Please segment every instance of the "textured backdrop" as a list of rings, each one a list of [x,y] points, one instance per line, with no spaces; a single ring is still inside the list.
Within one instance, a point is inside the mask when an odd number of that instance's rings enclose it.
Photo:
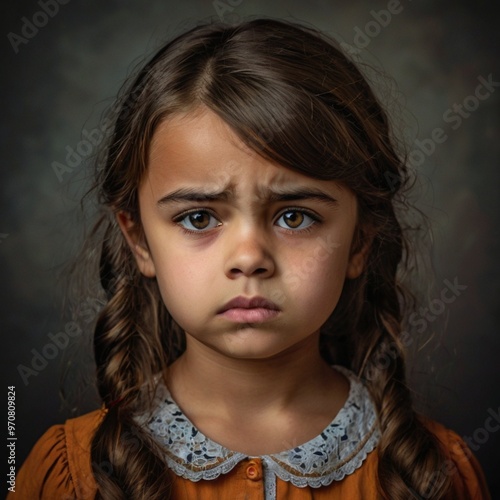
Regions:
[[[383,68],[398,84],[383,83],[381,95],[389,102],[408,146],[411,161],[421,178],[420,206],[431,219],[434,239],[433,256],[436,278],[426,306],[414,319],[415,328],[433,339],[422,349],[411,375],[420,400],[428,413],[467,438],[484,467],[494,498],[500,498],[498,467],[500,436],[499,301],[499,199],[500,117],[499,16],[493,2],[411,0],[367,1],[229,0],[142,1],[15,0],[0,6],[3,59],[1,85],[2,111],[0,183],[0,258],[2,277],[0,284],[0,318],[3,343],[1,369],[5,385],[16,385],[17,423],[17,466],[47,426],[63,420],[70,410],[62,409],[58,392],[61,369],[72,349],[68,342],[79,339],[81,329],[91,323],[97,306],[90,297],[73,324],[62,306],[63,291],[60,273],[79,245],[82,230],[78,213],[78,199],[85,185],[86,167],[100,138],[99,117],[131,69],[164,40],[201,20],[220,17],[229,21],[262,15],[308,22],[337,37],[354,58]],[[84,410],[92,406],[91,390],[84,394]],[[446,303],[439,299],[444,288],[453,300]],[[78,353],[81,364],[89,365],[89,357]]]

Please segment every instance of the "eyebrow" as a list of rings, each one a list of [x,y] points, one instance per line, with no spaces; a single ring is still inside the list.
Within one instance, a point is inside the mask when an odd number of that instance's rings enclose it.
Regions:
[[[315,199],[323,202],[329,205],[337,206],[338,204],[337,200],[328,194],[317,188],[303,188],[300,187],[292,189],[267,189],[264,198],[272,202],[289,201],[294,201],[310,199]]]
[[[170,203],[191,201],[192,202],[228,201],[231,197],[231,191],[227,189],[220,191],[201,191],[197,189],[189,188],[181,188],[163,197],[158,201],[158,205],[162,206]]]
[[[259,199],[270,202],[298,201],[303,200],[315,199],[335,207],[339,204],[336,199],[321,190],[314,188],[299,188],[288,189],[276,189],[264,188],[259,191]],[[228,201],[234,198],[234,191],[229,188],[217,191],[206,191],[190,188],[181,188],[164,196],[157,202],[160,207],[171,203],[190,202],[201,202]]]

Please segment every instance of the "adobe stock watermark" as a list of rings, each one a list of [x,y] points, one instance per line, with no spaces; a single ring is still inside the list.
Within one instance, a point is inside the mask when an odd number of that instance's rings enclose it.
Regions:
[[[472,436],[463,436],[463,439],[472,451],[476,451],[489,440],[491,434],[498,432],[500,429],[500,406],[496,411],[490,407],[487,411],[488,415],[485,420],[482,427],[479,427],[473,431]]]
[[[433,498],[437,487],[445,480],[447,476],[451,476],[460,473],[459,468],[461,462],[469,461],[472,457],[472,451],[478,451],[490,438],[490,436],[500,430],[500,407],[496,410],[489,407],[487,411],[488,415],[485,420],[482,427],[479,427],[473,431],[472,436],[463,436],[463,439],[468,446],[468,448],[462,446],[459,441],[454,441],[452,445],[454,449],[453,453],[455,460],[449,459],[444,460],[442,466],[437,470],[425,474],[429,480],[429,487],[422,495],[412,492],[417,500],[429,499]]]
[[[243,1],[244,0],[213,0],[212,5],[221,21],[230,22],[238,22],[240,18],[234,11]]]
[[[107,120],[99,126],[89,131],[83,129],[82,134],[84,138],[80,140],[74,149],[68,145],[65,147],[67,153],[65,159],[65,164],[54,160],[51,165],[56,176],[60,183],[63,182],[65,174],[70,173],[77,169],[85,159],[89,158],[96,150],[103,140],[107,131],[108,131],[112,124]]]
[[[500,86],[500,82],[493,80],[493,75],[490,73],[487,78],[480,76],[477,79],[479,83],[476,87],[473,93],[465,97],[461,103],[455,103],[443,113],[442,118],[445,123],[450,124],[451,130],[455,131],[462,125],[463,121],[469,118],[479,107],[482,101],[487,100],[495,91]],[[425,159],[434,153],[438,145],[443,143],[450,137],[442,127],[435,127],[429,137],[415,141],[415,147],[409,155],[411,164],[418,167],[424,163]]]
[[[370,12],[372,19],[366,23],[363,29],[358,26],[354,27],[354,34],[353,43],[349,44],[345,42],[340,43],[341,47],[350,55],[354,55],[358,54],[371,43],[372,39],[378,36],[391,22],[394,16],[400,14],[404,9],[399,0],[390,0],[387,4],[386,9],[382,9],[378,11],[372,10]]]
[[[443,113],[442,118],[444,122],[451,125],[451,130],[455,131],[461,126],[463,122],[471,116],[473,112],[479,108],[481,101],[485,101],[495,92],[496,88],[500,87],[500,82],[493,80],[493,75],[490,73],[487,78],[480,76],[477,79],[479,83],[476,87],[473,93],[465,97],[461,103],[455,103]],[[422,139],[416,139],[413,148],[408,156],[409,166],[414,168],[422,165],[427,158],[433,155],[436,150],[438,145],[443,144],[449,137],[444,128],[440,127],[436,127],[432,131],[429,137]],[[388,171],[384,173],[385,179],[391,191],[395,191],[399,185],[400,181],[399,177]]]
[[[19,34],[10,31],[7,36],[15,54],[18,54],[21,45],[25,45],[39,33],[40,29],[44,28],[49,23],[49,19],[54,17],[58,14],[61,5],[65,5],[69,3],[70,0],[39,0],[37,3],[40,9],[33,14],[30,19],[24,15],[21,19],[22,25]]]
[[[429,301],[426,307],[420,307],[418,311],[413,313],[409,316],[408,323],[412,326],[416,328],[417,333],[423,333],[428,327],[429,323],[433,322],[445,312],[446,308],[456,300],[469,286],[458,283],[458,277],[454,277],[453,282],[447,279],[443,280],[444,287],[440,291],[439,297],[433,299]],[[401,332],[399,343],[394,341],[382,344],[382,352],[375,352],[369,361],[365,371],[367,380],[374,380],[378,371],[386,370],[399,355],[399,346],[405,349],[411,346],[414,341],[414,336],[408,331],[405,330]]]
[[[125,100],[115,102],[100,121],[98,126],[89,131],[85,129],[81,130],[83,138],[78,142],[74,148],[67,144],[66,151],[65,164],[54,160],[51,165],[54,172],[60,183],[63,182],[65,174],[69,174],[76,170],[84,160],[88,159],[95,152],[109,132],[114,129],[116,119],[120,116],[124,121],[134,110],[134,106],[140,95],[142,90],[141,85],[128,95]]]
[[[19,364],[17,367],[18,372],[25,386],[28,386],[30,377],[37,376],[49,365],[49,361],[54,360],[63,351],[69,346],[71,340],[80,336],[83,331],[81,325],[75,321],[69,321],[65,323],[63,330],[55,334],[51,332],[47,334],[49,340],[39,349],[32,348],[30,352],[33,356],[29,365]],[[93,321],[104,304],[103,300],[88,298],[84,303],[79,315],[82,322],[89,323]]]

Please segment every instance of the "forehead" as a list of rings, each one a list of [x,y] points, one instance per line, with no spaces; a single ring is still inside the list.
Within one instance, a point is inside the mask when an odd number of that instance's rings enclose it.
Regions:
[[[189,113],[175,116],[161,123],[153,137],[150,149],[148,171],[152,177],[173,181],[178,179],[191,180],[203,180],[211,183],[216,182],[223,183],[230,179],[235,179],[244,174],[265,175],[262,181],[267,183],[284,181],[290,171],[280,166],[271,164],[245,145],[234,133],[227,124],[214,113],[202,108]]]
[[[224,187],[230,185],[253,184],[256,190],[284,186],[297,186],[328,185],[344,191],[341,185],[333,181],[318,180],[287,168],[262,157],[243,143],[225,122],[214,113],[206,108],[199,108],[187,113],[175,115],[159,125],[153,137],[150,148],[147,175],[148,183],[154,187],[167,186],[172,187],[182,184],[191,184],[203,186]]]

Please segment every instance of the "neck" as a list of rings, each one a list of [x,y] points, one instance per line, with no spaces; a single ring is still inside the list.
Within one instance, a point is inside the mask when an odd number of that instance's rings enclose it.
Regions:
[[[342,405],[347,393],[347,385],[345,379],[328,365],[321,357],[319,351],[319,333],[309,337],[289,350],[271,358],[261,359],[235,359],[217,352],[194,339],[188,339],[186,352],[169,368],[167,383],[172,396],[187,414],[202,411],[205,415],[232,419],[258,415],[262,416],[290,411],[310,411],[320,407],[328,399],[337,399],[336,404]]]

